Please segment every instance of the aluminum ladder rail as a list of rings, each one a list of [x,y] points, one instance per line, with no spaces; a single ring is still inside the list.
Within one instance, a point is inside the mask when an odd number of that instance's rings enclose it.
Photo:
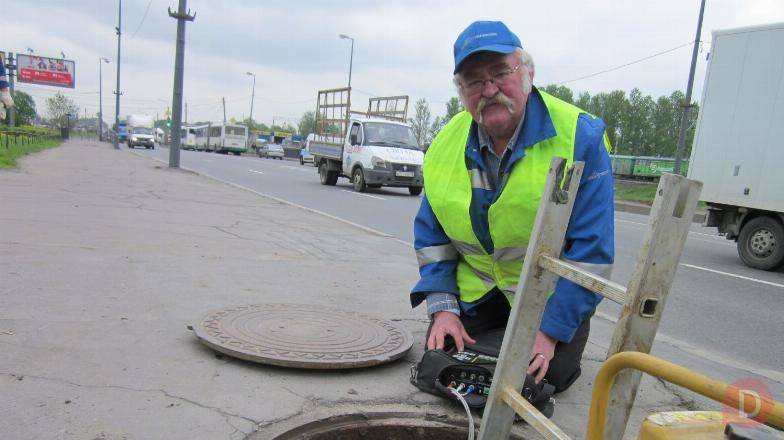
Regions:
[[[564,179],[566,160],[556,156],[552,161],[532,232],[491,388],[480,429],[479,440],[508,439],[516,412],[545,438],[568,439],[568,435],[540,413],[520,395],[530,355],[548,297],[560,276],[616,302],[623,306],[607,356],[623,351],[635,351],[649,353],[660,322],[664,307],[687,236],[702,186],[700,182],[669,174],[662,175],[651,211],[649,224],[637,257],[636,265],[628,287],[618,284],[560,259],[566,232],[583,169],[583,162],[575,162]],[[617,440],[623,436],[641,379],[640,371],[623,371],[617,378],[611,394],[610,415],[603,438]]]

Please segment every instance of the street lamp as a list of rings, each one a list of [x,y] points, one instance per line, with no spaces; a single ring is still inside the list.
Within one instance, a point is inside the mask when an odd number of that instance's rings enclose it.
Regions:
[[[103,57],[100,57],[99,62],[99,119],[98,123],[99,141],[102,142],[103,140],[103,135],[102,126],[103,122],[102,111],[102,62],[109,63],[109,60]]]
[[[353,56],[354,38],[351,37],[344,34],[341,34],[338,36],[342,39],[347,39],[351,40],[351,47],[350,64],[348,82],[348,86],[350,89],[351,85],[351,77],[353,61]]]
[[[246,71],[246,75],[251,76],[253,77],[252,96],[251,100],[250,113],[249,120],[250,118],[250,122],[249,126],[253,124],[253,109],[255,93],[255,83],[256,77],[255,73],[247,72]],[[249,127],[249,129],[251,128],[253,127]]]

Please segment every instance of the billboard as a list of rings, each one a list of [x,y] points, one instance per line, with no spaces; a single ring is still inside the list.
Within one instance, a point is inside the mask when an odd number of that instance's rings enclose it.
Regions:
[[[16,62],[17,68],[17,76],[16,80],[20,83],[27,83],[71,88],[75,88],[75,63],[71,60],[60,59],[31,55],[18,54]]]

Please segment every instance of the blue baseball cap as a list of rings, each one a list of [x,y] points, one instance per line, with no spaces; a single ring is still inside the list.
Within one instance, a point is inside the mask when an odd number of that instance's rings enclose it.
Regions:
[[[466,28],[458,37],[454,44],[454,48],[455,68],[453,73],[457,73],[462,62],[472,54],[483,51],[489,51],[504,54],[509,54],[515,51],[516,48],[523,48],[520,40],[505,24],[499,21],[475,21]]]

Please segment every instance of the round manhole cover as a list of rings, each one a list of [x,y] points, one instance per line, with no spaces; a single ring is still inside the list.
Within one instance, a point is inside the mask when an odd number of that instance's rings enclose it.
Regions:
[[[254,362],[287,367],[310,369],[339,369],[372,366],[392,361],[401,357],[410,349],[413,343],[411,334],[404,328],[391,322],[356,313],[308,305],[288,304],[262,304],[229,307],[209,312],[193,329],[199,340],[213,349],[231,356]]]

